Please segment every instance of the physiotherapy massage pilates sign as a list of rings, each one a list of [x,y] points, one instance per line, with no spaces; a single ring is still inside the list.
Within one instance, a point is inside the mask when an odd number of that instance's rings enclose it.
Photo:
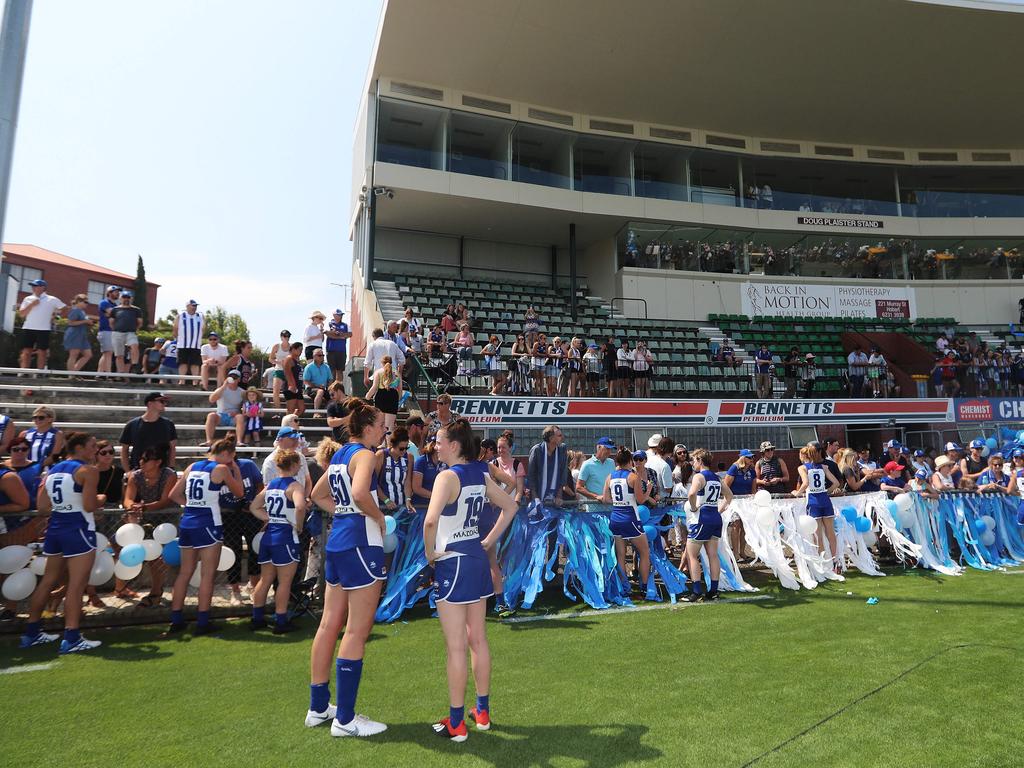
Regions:
[[[748,282],[740,286],[742,312],[751,317],[767,317],[771,316],[831,318],[842,317],[873,319],[883,318],[912,320],[916,318],[916,304],[913,289],[896,286],[874,285],[835,285],[792,283]]]
[[[559,425],[565,427],[660,426],[744,426],[761,423],[784,425],[831,424],[886,424],[891,420],[900,423],[950,422],[954,420],[953,401],[949,399],[839,400],[655,400],[476,397],[454,396],[451,408],[475,425],[501,427]]]

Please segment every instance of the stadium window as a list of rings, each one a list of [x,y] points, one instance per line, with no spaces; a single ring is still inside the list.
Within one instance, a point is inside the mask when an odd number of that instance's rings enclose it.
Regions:
[[[451,172],[508,180],[510,176],[509,138],[513,125],[510,121],[461,112],[453,112],[450,119],[448,163]]]
[[[520,123],[514,129],[512,135],[512,178],[516,181],[566,189],[570,188],[573,134],[543,127]]]
[[[640,143],[634,151],[635,194],[640,197],[683,201],[687,200],[687,151],[670,146],[647,143]]]
[[[574,189],[580,191],[622,195],[632,195],[631,156],[635,142],[586,136],[579,136],[573,147]]]
[[[898,169],[899,186],[902,197],[904,216],[937,217],[1024,217],[1024,170],[1018,168],[910,167]]]
[[[15,264],[10,264],[10,275],[19,281],[19,291],[29,293],[32,287],[27,284],[32,281],[43,277],[43,271],[38,269]]]
[[[737,192],[739,185],[739,167],[736,156],[701,150],[694,152],[690,160],[691,202],[731,206],[738,206]]]
[[[378,111],[376,159],[382,162],[442,170],[445,166],[445,137],[449,111],[424,105],[380,99]]]
[[[106,284],[103,282],[88,280],[87,293],[89,304],[97,305],[104,299]]]

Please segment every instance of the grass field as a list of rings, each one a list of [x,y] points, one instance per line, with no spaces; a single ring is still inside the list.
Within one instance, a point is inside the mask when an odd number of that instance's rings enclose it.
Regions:
[[[447,713],[441,632],[423,609],[402,623],[374,628],[357,709],[390,725],[386,733],[371,740],[331,739],[327,726],[308,731],[301,724],[308,702],[308,653],[312,624],[289,636],[253,635],[238,621],[219,636],[161,640],[159,627],[90,632],[105,644],[93,654],[57,659],[55,646],[19,651],[14,638],[0,639],[0,752],[9,766],[289,766],[294,765],[615,767],[620,766],[1024,766],[1024,736],[1020,700],[1024,684],[1024,570],[943,577],[924,571],[897,572],[886,578],[859,577],[796,594],[764,584],[765,600],[490,625],[495,671],[491,702],[495,727],[458,745],[434,737],[427,724]],[[572,610],[563,602],[547,610]]]

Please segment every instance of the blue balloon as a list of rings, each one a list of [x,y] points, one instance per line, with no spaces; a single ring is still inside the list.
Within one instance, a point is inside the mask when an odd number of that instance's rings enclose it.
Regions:
[[[866,533],[871,530],[872,525],[870,520],[866,517],[857,517],[855,524],[856,531],[859,533]]]
[[[163,545],[162,557],[166,564],[173,566],[179,566],[181,562],[181,555],[179,542],[177,538]]]
[[[127,546],[122,549],[119,558],[120,562],[127,566],[134,566],[142,563],[145,558],[145,548],[140,544],[136,543]]]
[[[651,512],[649,508],[645,505],[638,505],[637,510],[640,521],[643,525],[647,523],[651,516]]]
[[[394,533],[396,529],[397,525],[396,519],[392,516],[389,515],[384,517],[386,529],[386,536]]]
[[[1024,443],[1024,429],[1017,434],[1017,440],[1022,443]]]
[[[844,519],[848,522],[853,523],[858,516],[855,508],[851,506],[848,506],[841,509],[840,513]]]
[[[997,446],[997,442],[995,438],[990,437],[985,440],[987,447],[991,450],[995,450]]]
[[[888,500],[885,502],[885,506],[890,515],[892,515],[895,519],[899,514],[899,508],[896,504],[894,500]]]
[[[648,524],[643,526],[643,529],[649,541],[652,543],[657,539],[658,535],[658,528],[654,525]]]
[[[970,525],[975,534],[980,537],[982,535],[987,531],[987,527],[984,521],[980,519],[976,519],[971,521]]]

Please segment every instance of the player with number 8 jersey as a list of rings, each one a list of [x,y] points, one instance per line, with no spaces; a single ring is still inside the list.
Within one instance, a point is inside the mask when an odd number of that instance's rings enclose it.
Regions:
[[[828,491],[828,487],[839,487],[838,481],[821,461],[820,452],[815,444],[809,444],[798,451],[802,463],[798,468],[800,480],[792,494],[795,498],[806,493],[807,501],[806,514],[816,521],[816,536],[819,552],[826,553],[825,542],[829,545],[829,551],[834,562],[833,567],[836,574],[842,570],[837,551],[837,543],[834,526],[834,508]]]

